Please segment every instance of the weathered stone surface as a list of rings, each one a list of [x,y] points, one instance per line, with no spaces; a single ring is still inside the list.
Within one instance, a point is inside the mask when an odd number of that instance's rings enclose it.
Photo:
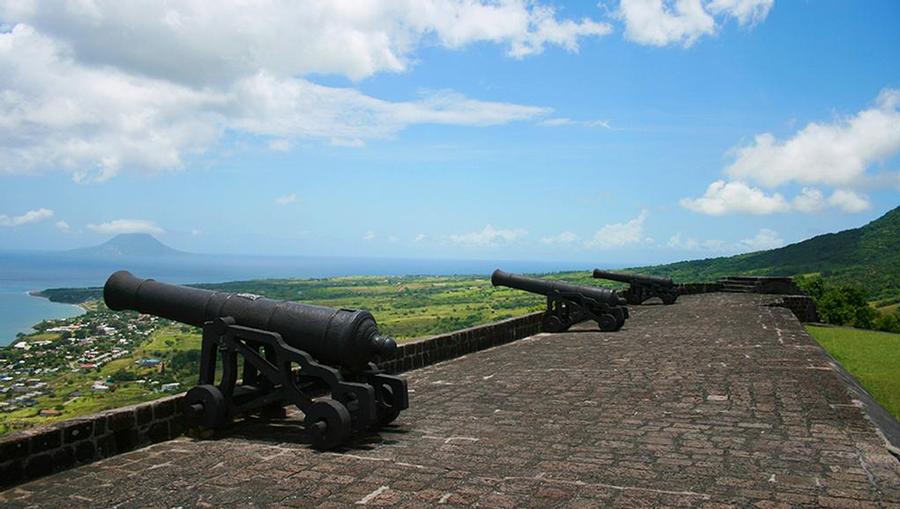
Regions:
[[[890,507],[900,504],[900,463],[886,451],[872,424],[848,396],[846,384],[836,375],[827,358],[787,309],[766,306],[773,298],[761,295],[720,293],[681,297],[674,306],[637,306],[622,332],[601,334],[591,326],[561,334],[543,334],[409,373],[411,406],[391,427],[360,437],[340,451],[321,453],[310,449],[302,430],[299,411],[272,423],[253,419],[236,424],[220,439],[207,441],[179,438],[46,477],[0,493],[3,507],[141,507],[145,506],[342,507],[355,505],[420,507],[428,505],[506,507],[793,507],[797,506]]]
[[[94,427],[94,423],[88,419],[76,419],[61,424],[65,444],[71,443],[89,438],[92,434]]]
[[[60,446],[62,442],[62,432],[58,429],[48,428],[34,434],[31,439],[31,453],[34,454],[50,450]]]

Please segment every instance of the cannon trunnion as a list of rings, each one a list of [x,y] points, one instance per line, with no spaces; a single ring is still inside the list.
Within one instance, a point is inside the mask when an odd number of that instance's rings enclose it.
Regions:
[[[651,298],[659,297],[666,306],[675,303],[678,296],[678,291],[671,278],[648,275],[623,273],[594,269],[593,278],[611,280],[630,284],[628,289],[621,293],[630,305],[638,305]]]
[[[543,330],[549,332],[562,332],[568,330],[572,325],[587,320],[595,320],[602,331],[616,331],[621,329],[629,315],[625,299],[621,298],[614,290],[594,287],[575,285],[512,274],[497,269],[492,273],[491,281],[494,286],[504,286],[547,296],[547,306],[542,322]]]
[[[104,299],[109,309],[132,310],[202,327],[202,340],[199,383],[185,395],[185,412],[189,429],[220,430],[233,418],[248,414],[280,415],[285,405],[294,404],[305,414],[304,423],[316,448],[331,449],[347,441],[354,430],[380,427],[393,421],[409,405],[406,379],[382,373],[371,360],[393,354],[397,347],[393,339],[380,335],[373,316],[366,311],[339,309],[269,299],[255,295],[226,293],[168,284],[137,278],[125,270],[111,275],[104,287]],[[221,359],[221,381],[216,385],[217,357]],[[239,380],[239,356],[243,362]]]

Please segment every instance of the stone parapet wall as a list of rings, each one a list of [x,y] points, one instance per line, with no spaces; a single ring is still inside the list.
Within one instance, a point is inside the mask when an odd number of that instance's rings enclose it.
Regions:
[[[151,444],[175,438],[183,433],[182,394],[149,402],[107,411],[93,415],[60,422],[44,427],[16,432],[0,438],[0,487],[5,487],[63,470],[78,464],[85,464]]]
[[[0,438],[0,489],[56,472],[180,436],[184,431],[182,402],[184,394],[161,399],[62,422],[39,428],[15,432]],[[395,357],[379,363],[383,369],[391,374],[419,368],[527,337],[541,332],[541,311],[526,315],[401,344]]]
[[[792,311],[799,321],[804,322],[819,322],[819,317],[815,301],[810,297],[806,295],[787,295],[779,297],[769,306],[783,307]]]
[[[544,312],[535,312],[523,316],[511,318],[497,322],[412,341],[401,344],[395,357],[378,363],[380,367],[391,374],[419,368],[527,337],[541,332],[541,318]]]
[[[708,283],[685,283],[676,285],[679,295],[690,295],[708,293],[718,292],[722,291],[722,285],[719,283],[712,282]]]

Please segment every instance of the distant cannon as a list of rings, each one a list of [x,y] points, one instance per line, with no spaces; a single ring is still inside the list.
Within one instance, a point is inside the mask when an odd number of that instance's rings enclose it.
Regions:
[[[133,310],[203,328],[199,383],[185,395],[185,412],[189,427],[214,430],[222,428],[235,416],[254,413],[282,413],[284,404],[295,404],[305,415],[305,424],[315,448],[330,449],[347,441],[353,429],[383,426],[393,421],[409,405],[406,379],[382,373],[371,360],[390,355],[398,348],[393,339],[380,335],[373,317],[366,311],[338,309],[270,299],[247,293],[226,293],[161,283],[136,277],[124,270],[111,275],[104,287],[104,300],[111,310]],[[221,354],[221,382],[216,386],[217,354]],[[243,358],[242,377],[238,383],[238,356]]]
[[[673,304],[678,296],[678,291],[671,278],[657,276],[637,274],[631,274],[594,269],[593,274],[594,278],[611,280],[626,283],[630,285],[622,294],[629,304],[638,305],[651,298],[659,297],[665,305]]]
[[[588,319],[596,321],[601,331],[615,331],[621,329],[629,315],[625,306],[626,301],[613,290],[587,286],[574,285],[511,274],[498,269],[493,272],[491,281],[494,286],[503,286],[547,296],[547,306],[542,323],[544,332],[562,332],[567,330],[573,325]]]

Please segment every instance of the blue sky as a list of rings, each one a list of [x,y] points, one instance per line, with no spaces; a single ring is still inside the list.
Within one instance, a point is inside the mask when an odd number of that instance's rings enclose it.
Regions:
[[[144,231],[181,250],[218,253],[522,259],[638,264],[717,256],[774,247],[827,232],[860,226],[898,205],[900,194],[900,31],[898,2],[727,0],[545,2],[436,0],[432,2],[331,2],[302,5],[274,2],[252,9],[187,1],[173,7],[100,1],[94,5],[0,2],[0,146],[0,249],[62,249],[96,244],[119,232]]]

